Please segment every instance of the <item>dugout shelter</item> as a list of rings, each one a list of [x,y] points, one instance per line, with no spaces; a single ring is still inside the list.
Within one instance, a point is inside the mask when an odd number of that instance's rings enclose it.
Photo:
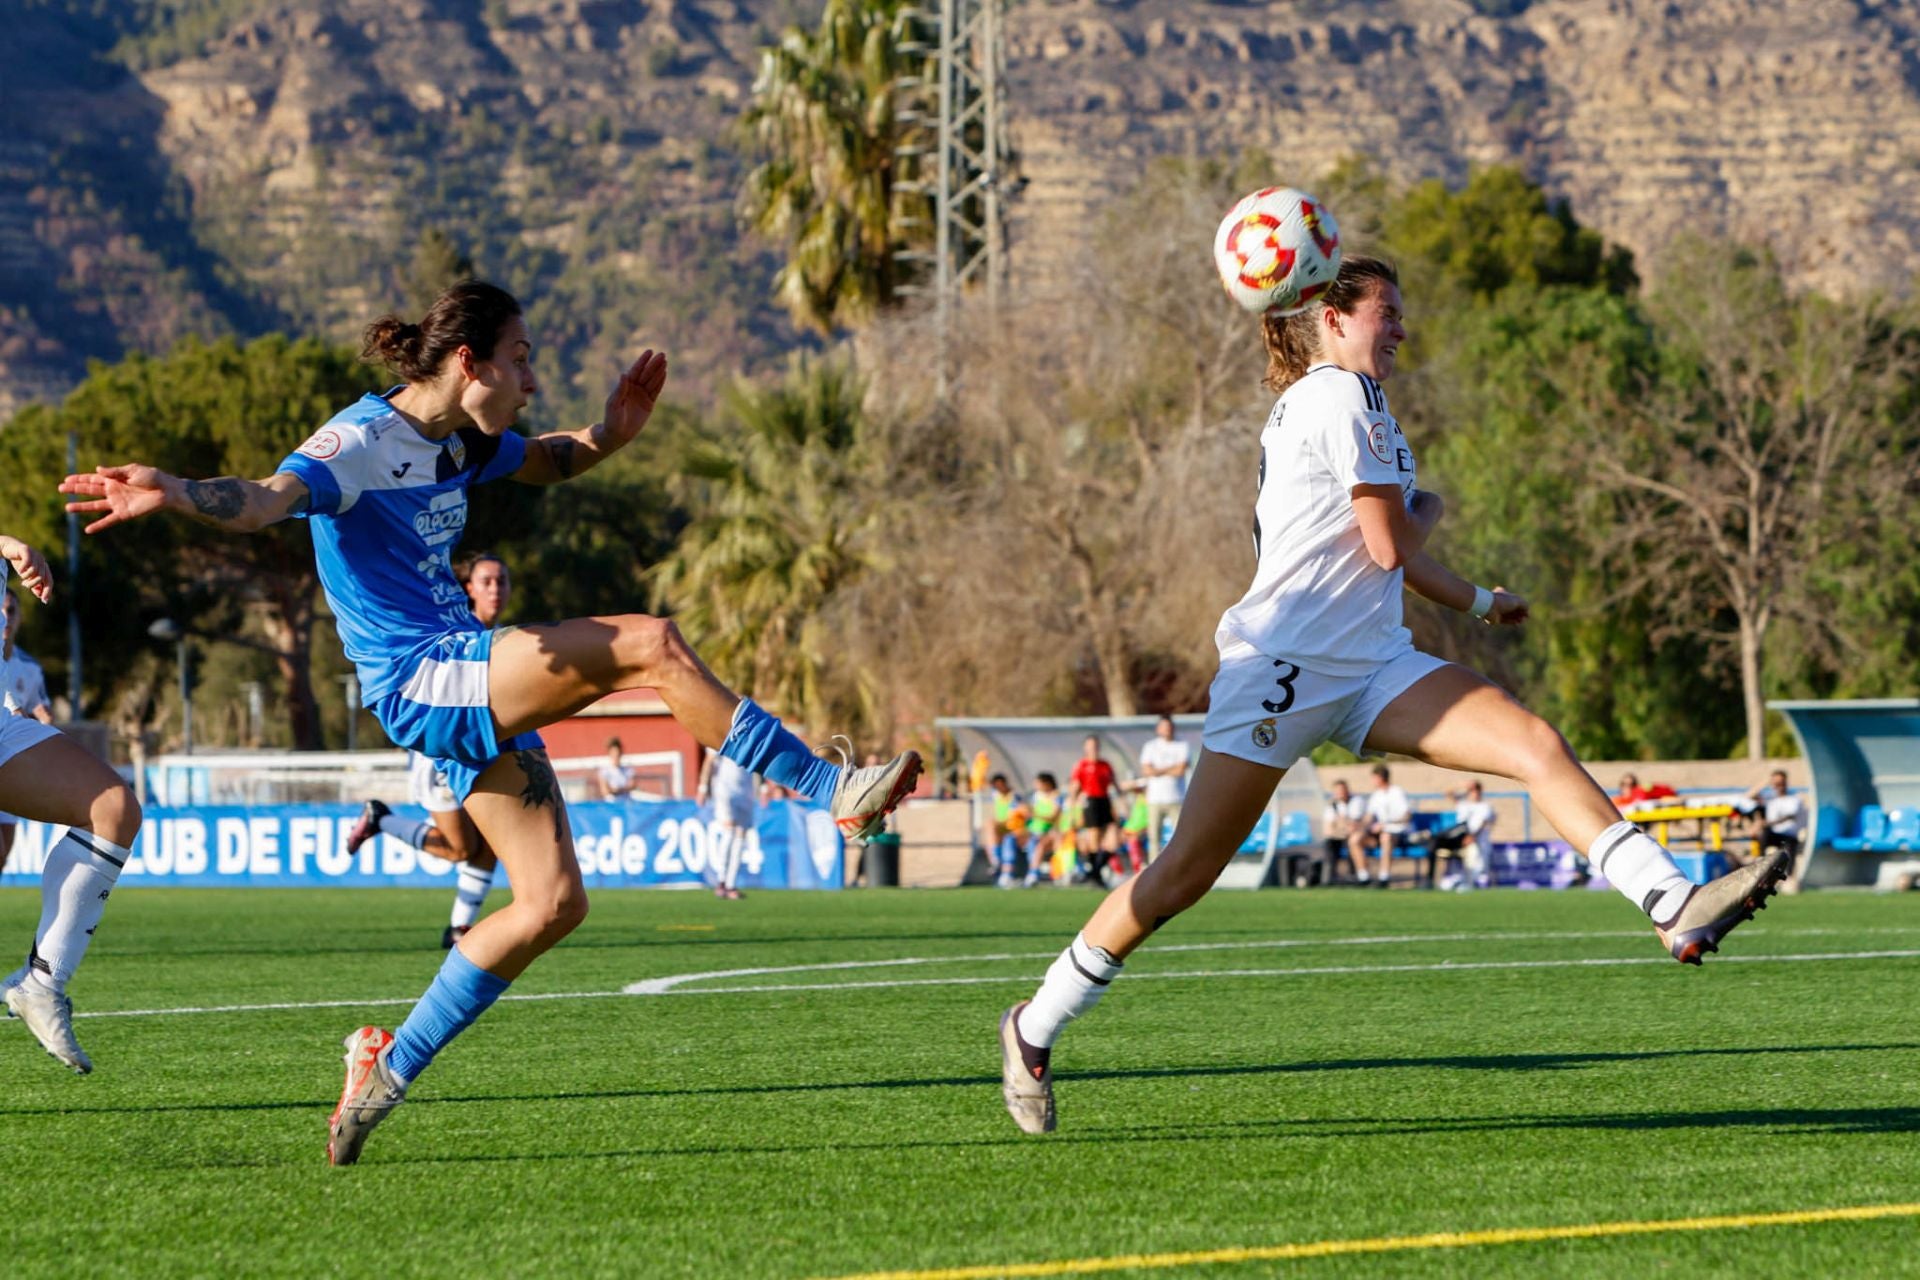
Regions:
[[[989,773],[1004,772],[1017,792],[1030,793],[1037,773],[1052,772],[1065,792],[1070,786],[1070,775],[1088,735],[1098,738],[1102,754],[1122,782],[1137,776],[1140,749],[1152,738],[1159,716],[1124,717],[939,718],[935,727],[952,735],[963,767],[980,751],[988,752]],[[1311,843],[1325,801],[1316,766],[1304,757],[1289,769],[1270,801],[1255,835],[1219,877],[1219,888],[1252,888],[1275,883],[1284,852]],[[1191,761],[1198,762],[1204,714],[1174,715],[1175,736],[1189,744]],[[970,825],[977,830],[980,823],[978,814]]]
[[[1871,700],[1771,701],[1768,706],[1786,716],[1808,765],[1813,826],[1799,871],[1802,886],[1865,885],[1892,888],[1908,877],[1920,877],[1920,699],[1875,699]]]

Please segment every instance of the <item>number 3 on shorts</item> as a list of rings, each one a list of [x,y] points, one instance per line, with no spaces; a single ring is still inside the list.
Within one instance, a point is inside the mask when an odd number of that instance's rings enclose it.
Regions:
[[[1264,710],[1273,715],[1283,714],[1293,706],[1296,696],[1293,682],[1302,673],[1299,665],[1275,658],[1272,665],[1276,668],[1286,668],[1285,674],[1277,676],[1274,682],[1285,695],[1277,701],[1270,699],[1263,699],[1261,705]]]

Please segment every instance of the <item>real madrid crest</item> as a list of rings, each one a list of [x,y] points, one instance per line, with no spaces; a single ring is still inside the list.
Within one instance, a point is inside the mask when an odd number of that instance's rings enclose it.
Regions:
[[[1271,748],[1277,740],[1274,718],[1268,718],[1257,723],[1252,729],[1252,738],[1256,746],[1263,749]]]

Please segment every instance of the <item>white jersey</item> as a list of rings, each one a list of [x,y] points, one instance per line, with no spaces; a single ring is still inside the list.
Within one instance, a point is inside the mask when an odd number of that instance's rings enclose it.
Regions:
[[[1374,790],[1366,798],[1366,815],[1386,831],[1396,833],[1405,831],[1410,823],[1411,811],[1409,800],[1402,787],[1391,785]]]
[[[1140,762],[1143,769],[1149,767],[1160,768],[1189,765],[1190,755],[1188,744],[1178,738],[1162,739],[1156,736],[1145,744],[1140,753]],[[1186,774],[1176,775],[1157,775],[1146,778],[1145,798],[1149,805],[1176,805],[1183,802],[1186,788]]]
[[[1491,829],[1496,817],[1492,804],[1484,800],[1477,801],[1462,801],[1457,804],[1454,811],[1457,821],[1466,826],[1470,834],[1477,837],[1481,836]]]
[[[1780,795],[1769,791],[1764,800],[1764,819],[1769,829],[1780,835],[1797,836],[1804,827],[1806,811],[1804,797],[1794,794]]]
[[[1330,675],[1364,675],[1412,646],[1410,633],[1402,622],[1403,572],[1382,570],[1369,555],[1350,497],[1353,486],[1397,484],[1409,499],[1417,482],[1413,456],[1377,382],[1366,376],[1321,363],[1280,395],[1263,430],[1254,530],[1258,560],[1254,581],[1244,597],[1223,615],[1215,639],[1223,651],[1236,639],[1271,657]]]
[[[30,712],[48,703],[43,673],[38,663],[17,647],[10,659],[0,658],[0,713]]]

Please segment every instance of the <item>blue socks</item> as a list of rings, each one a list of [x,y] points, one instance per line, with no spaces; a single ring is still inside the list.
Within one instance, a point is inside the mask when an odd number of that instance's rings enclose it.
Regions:
[[[433,982],[397,1031],[388,1058],[389,1068],[404,1081],[410,1082],[433,1060],[434,1056],[498,999],[510,982],[474,965],[456,947],[451,950]]]
[[[736,709],[729,734],[719,752],[752,772],[823,803],[830,799],[841,775],[841,766],[816,756],[800,739],[784,728],[780,721],[749,699],[743,698]]]

